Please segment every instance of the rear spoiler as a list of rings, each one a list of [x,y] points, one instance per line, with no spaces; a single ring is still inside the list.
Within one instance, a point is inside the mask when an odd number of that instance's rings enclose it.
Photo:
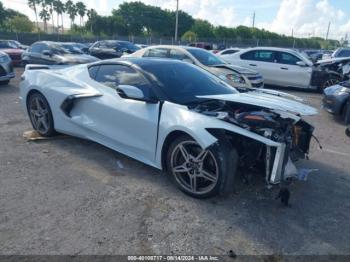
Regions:
[[[30,64],[29,64],[25,66],[25,70],[36,70],[47,69],[47,70],[51,68],[47,65]]]

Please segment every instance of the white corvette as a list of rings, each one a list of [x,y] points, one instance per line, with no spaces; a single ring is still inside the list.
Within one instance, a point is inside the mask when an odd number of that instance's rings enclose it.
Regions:
[[[20,86],[20,98],[24,109],[28,114],[34,129],[44,136],[51,136],[59,132],[92,140],[159,169],[167,170],[179,188],[186,193],[194,197],[202,198],[230,192],[233,187],[235,174],[240,170],[246,172],[257,170],[264,175],[267,183],[276,184],[283,180],[289,175],[285,167],[297,159],[305,157],[308,153],[313,127],[301,119],[301,115],[312,115],[318,112],[314,109],[295,100],[279,97],[278,92],[267,94],[259,90],[248,91],[240,93],[220,79],[195,66],[179,61],[162,59],[126,58],[98,62],[91,64],[79,65],[64,69],[48,69],[42,66],[27,65]]]

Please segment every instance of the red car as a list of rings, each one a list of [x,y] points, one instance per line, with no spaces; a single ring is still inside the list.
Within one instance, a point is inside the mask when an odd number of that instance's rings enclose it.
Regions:
[[[0,51],[2,51],[9,55],[12,61],[13,65],[18,66],[22,64],[22,54],[24,50],[21,49],[11,43],[10,41],[6,40],[0,40]]]

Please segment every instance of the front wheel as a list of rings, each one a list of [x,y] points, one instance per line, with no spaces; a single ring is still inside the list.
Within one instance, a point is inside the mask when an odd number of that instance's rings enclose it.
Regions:
[[[167,154],[167,169],[174,182],[179,188],[180,190],[189,195],[196,198],[205,198],[212,197],[219,194],[221,195],[233,192],[234,176],[236,172],[237,160],[237,155],[236,151],[229,147],[229,143],[222,143],[219,141],[207,149],[202,149],[200,145],[190,137],[186,136],[181,136],[172,143]]]
[[[27,106],[28,108],[28,112],[33,128],[42,136],[47,137],[54,136],[56,133],[54,127],[54,123],[51,110],[49,104],[44,96],[40,93],[34,93],[29,97]]]

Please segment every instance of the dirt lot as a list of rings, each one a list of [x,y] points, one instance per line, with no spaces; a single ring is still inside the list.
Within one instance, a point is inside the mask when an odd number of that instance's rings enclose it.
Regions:
[[[0,87],[0,254],[219,254],[225,254],[229,249],[239,254],[350,254],[350,139],[344,135],[345,127],[320,108],[320,95],[315,93],[291,92],[305,98],[320,111],[319,115],[308,119],[316,126],[316,135],[324,146],[321,151],[313,140],[309,161],[298,162],[299,166],[320,170],[310,175],[307,181],[294,183],[291,187],[291,208],[282,208],[279,202],[275,200],[276,190],[267,190],[260,180],[252,180],[249,185],[240,185],[236,194],[226,198],[216,198],[208,200],[197,200],[186,196],[177,190],[161,172],[140,163],[95,143],[70,137],[36,142],[26,142],[22,136],[23,132],[31,129],[29,121],[20,108],[18,96],[18,76],[11,84]],[[16,70],[19,77],[21,69]]]

